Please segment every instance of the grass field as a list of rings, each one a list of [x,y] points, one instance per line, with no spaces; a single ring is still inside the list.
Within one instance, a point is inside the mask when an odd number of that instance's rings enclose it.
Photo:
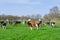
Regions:
[[[31,31],[27,25],[20,24],[16,25],[10,25],[8,24],[6,29],[4,31],[0,26],[0,40],[60,40],[60,26],[58,25],[56,25],[53,29],[53,27],[46,25],[48,26],[41,25],[43,26],[38,29],[40,30],[38,30],[34,27],[32,31]]]

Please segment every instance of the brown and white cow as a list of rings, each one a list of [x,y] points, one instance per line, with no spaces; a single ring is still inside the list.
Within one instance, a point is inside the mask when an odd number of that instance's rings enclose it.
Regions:
[[[38,31],[39,25],[43,22],[41,21],[37,22],[35,21],[31,21],[31,19],[30,19],[26,22],[25,22],[30,28],[32,31],[32,27],[35,26],[37,29]]]

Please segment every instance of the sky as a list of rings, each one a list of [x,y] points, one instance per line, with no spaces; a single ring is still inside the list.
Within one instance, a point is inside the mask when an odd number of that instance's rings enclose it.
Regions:
[[[7,15],[12,15],[19,16],[26,15],[30,15],[41,14],[39,15],[43,16],[49,12],[49,8],[50,9],[55,6],[58,6],[60,9],[60,0],[0,0],[0,15],[4,14]]]

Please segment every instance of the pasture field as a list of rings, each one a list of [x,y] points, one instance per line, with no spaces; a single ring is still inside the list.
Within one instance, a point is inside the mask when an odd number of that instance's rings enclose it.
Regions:
[[[60,25],[56,25],[54,28],[50,26],[46,25],[48,26],[42,25],[41,24],[41,28],[40,26],[38,31],[34,26],[33,29],[32,31],[31,31],[28,26],[23,24],[13,25],[7,24],[7,28],[3,30],[0,26],[0,40],[60,40]]]

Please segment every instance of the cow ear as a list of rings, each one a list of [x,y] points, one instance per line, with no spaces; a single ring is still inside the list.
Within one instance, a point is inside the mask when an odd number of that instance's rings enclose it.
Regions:
[[[38,20],[41,21],[41,19]]]
[[[28,21],[31,21],[31,19],[28,19]]]

